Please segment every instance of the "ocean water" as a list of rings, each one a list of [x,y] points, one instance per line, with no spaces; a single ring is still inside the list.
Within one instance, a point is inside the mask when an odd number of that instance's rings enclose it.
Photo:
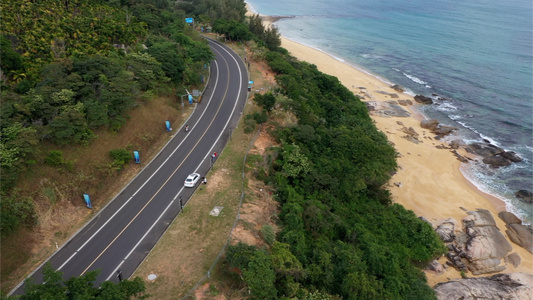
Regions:
[[[449,100],[438,101],[433,105],[421,107],[421,112],[428,118],[435,118],[444,124],[459,127],[457,134],[449,139],[461,138],[466,142],[487,140],[508,151],[515,151],[524,160],[508,167],[493,169],[483,164],[464,164],[461,170],[478,188],[505,201],[507,209],[531,224],[533,220],[533,206],[520,202],[513,194],[520,189],[533,190],[533,4],[531,0],[496,1],[492,0],[472,0],[468,1],[438,0],[428,2],[423,0],[388,1],[382,0],[308,0],[304,2],[296,0],[249,0],[252,10],[263,15],[292,17],[279,20],[276,25],[284,37],[325,52],[342,61],[367,71],[385,81],[403,86],[411,93],[429,96],[436,94]]]

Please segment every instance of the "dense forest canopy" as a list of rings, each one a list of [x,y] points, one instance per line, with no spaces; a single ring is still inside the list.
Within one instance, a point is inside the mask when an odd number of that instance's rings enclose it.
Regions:
[[[12,234],[21,224],[33,225],[32,205],[20,205],[20,195],[12,190],[21,174],[31,169],[33,165],[43,163],[37,156],[41,143],[46,142],[58,145],[89,145],[96,137],[94,130],[102,128],[118,131],[127,119],[129,110],[160,93],[167,93],[182,86],[197,86],[202,82],[201,72],[213,56],[205,40],[185,22],[185,13],[177,9],[172,1],[91,1],[87,0],[67,1],[46,0],[42,1],[21,1],[7,0],[1,2],[2,23],[0,39],[1,45],[1,65],[0,78],[1,88],[0,111],[0,169],[2,176],[0,187],[3,197],[0,221],[2,236]]]
[[[281,211],[279,215],[281,231],[267,250],[240,244],[230,247],[227,252],[227,261],[229,265],[242,271],[242,277],[255,297],[263,299],[291,298],[312,299],[318,296],[323,299],[435,299],[434,293],[426,283],[425,275],[412,263],[425,262],[443,253],[444,247],[430,225],[418,219],[414,213],[391,201],[390,194],[383,186],[396,168],[395,151],[386,138],[374,125],[364,104],[334,77],[322,73],[313,65],[298,61],[282,50],[266,53],[267,64],[277,73],[278,90],[263,95],[255,94],[254,99],[267,115],[274,106],[297,115],[298,122],[287,126],[271,123],[275,128],[272,133],[280,145],[269,150],[262,165],[258,165],[257,177],[275,188]]]

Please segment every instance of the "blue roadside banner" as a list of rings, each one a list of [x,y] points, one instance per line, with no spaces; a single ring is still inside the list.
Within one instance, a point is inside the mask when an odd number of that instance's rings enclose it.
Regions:
[[[170,126],[170,122],[168,119],[166,122],[165,120],[166,126],[167,133],[168,132],[172,130],[172,128]]]
[[[85,203],[87,208],[91,208],[92,210],[92,207],[89,195],[87,194],[83,194]]]
[[[134,155],[135,163],[139,164],[140,162],[140,156],[138,151],[133,151]]]

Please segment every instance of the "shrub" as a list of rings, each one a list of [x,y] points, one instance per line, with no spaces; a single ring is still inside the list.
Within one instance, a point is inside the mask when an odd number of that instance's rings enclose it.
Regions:
[[[269,245],[273,245],[273,244],[275,241],[275,233],[273,227],[269,225],[264,225],[261,229],[261,233],[263,238]]]
[[[116,167],[118,171],[119,170],[132,159],[132,153],[129,151],[125,149],[121,148],[117,149],[114,149],[109,152],[109,154],[113,160],[113,167]]]
[[[59,166],[63,165],[64,162],[62,156],[62,152],[58,150],[52,150],[50,151],[49,151],[48,155],[45,159],[45,163],[49,165],[58,167]]]
[[[244,121],[244,133],[248,134],[254,132],[256,123],[252,115],[246,115]]]

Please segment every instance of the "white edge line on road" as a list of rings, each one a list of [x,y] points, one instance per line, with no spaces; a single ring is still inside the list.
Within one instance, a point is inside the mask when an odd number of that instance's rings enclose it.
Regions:
[[[67,264],[78,252],[77,251],[69,257],[57,270],[61,270],[61,268]]]

